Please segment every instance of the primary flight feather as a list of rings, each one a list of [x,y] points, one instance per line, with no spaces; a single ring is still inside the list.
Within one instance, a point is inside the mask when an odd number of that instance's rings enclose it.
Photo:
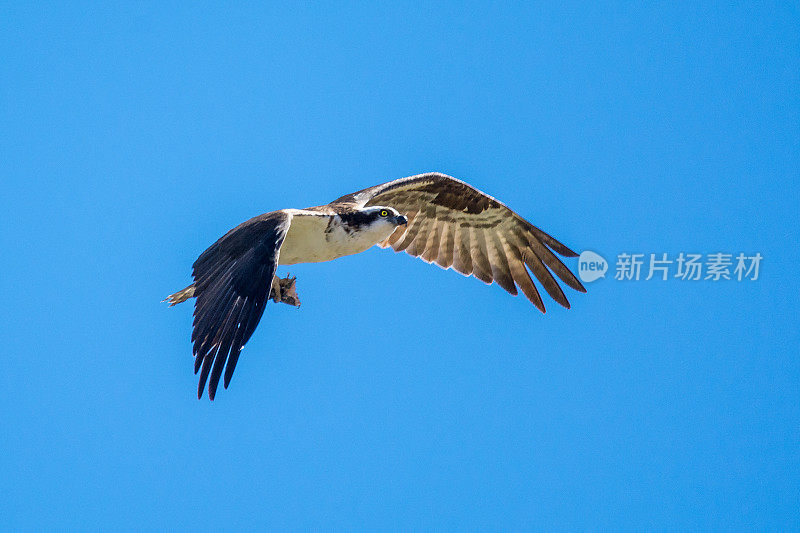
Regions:
[[[200,372],[198,398],[202,396],[207,381],[209,398],[213,401],[224,370],[223,386],[227,389],[242,349],[253,333],[269,299],[299,305],[292,278],[279,279],[275,273],[278,265],[327,261],[364,251],[374,245],[388,247],[476,278],[488,284],[495,282],[514,296],[518,287],[537,308],[544,312],[544,303],[530,275],[528,269],[553,299],[568,309],[569,303],[556,278],[577,291],[585,292],[585,288],[555,254],[570,257],[578,255],[559,241],[531,224],[499,201],[464,182],[440,173],[427,173],[396,180],[346,195],[326,205],[302,209],[284,209],[257,216],[232,229],[200,255],[193,265],[194,284],[167,297],[171,306],[196,296],[192,337],[196,373]]]

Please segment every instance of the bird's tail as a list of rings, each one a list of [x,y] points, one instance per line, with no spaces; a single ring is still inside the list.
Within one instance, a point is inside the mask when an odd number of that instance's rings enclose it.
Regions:
[[[193,284],[175,293],[168,296],[161,302],[170,302],[170,307],[183,302],[190,298],[195,297],[195,284]]]

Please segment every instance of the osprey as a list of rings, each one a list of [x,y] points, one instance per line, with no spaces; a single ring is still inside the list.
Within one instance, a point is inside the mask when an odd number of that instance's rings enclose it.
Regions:
[[[198,399],[202,396],[208,379],[208,396],[213,401],[224,368],[224,388],[228,387],[242,349],[253,333],[261,318],[268,299],[299,306],[294,277],[278,278],[276,266],[327,261],[364,251],[374,245],[401,251],[490,284],[494,282],[513,295],[517,295],[517,285],[534,305],[544,313],[545,307],[527,269],[536,277],[550,296],[567,309],[570,304],[552,273],[576,291],[587,292],[581,283],[553,252],[570,258],[578,255],[556,239],[528,222],[501,202],[458,179],[439,173],[427,173],[391,181],[344,196],[326,205],[300,209],[284,209],[256,216],[229,231],[200,255],[193,265],[194,284],[165,298],[171,306],[196,296],[192,336],[195,374],[199,371]]]

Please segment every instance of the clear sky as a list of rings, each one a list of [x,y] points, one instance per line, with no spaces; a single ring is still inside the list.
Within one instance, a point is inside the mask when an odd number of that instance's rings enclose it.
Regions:
[[[322,526],[351,529],[706,528],[800,528],[800,335],[798,325],[800,86],[800,16],[795,2],[777,2],[761,7],[576,3],[560,7],[544,2],[500,9],[471,4],[330,7],[308,4],[278,7],[81,3],[43,6],[5,1],[0,9],[0,266],[1,359],[0,524],[10,529],[283,529]],[[229,389],[198,402],[190,341],[192,305],[169,308],[159,300],[188,284],[193,260],[229,228],[263,211],[321,204],[360,188],[432,169],[452,174],[493,195],[577,251],[594,250],[609,262],[605,278],[587,284],[587,295],[566,289],[572,310],[548,301],[544,316],[524,298],[379,248],[330,263],[293,267],[303,307],[271,304],[243,354]],[[757,279],[729,280],[681,279],[671,262],[667,280],[646,280],[650,255],[675,261],[681,252],[701,254],[704,269],[711,253],[762,255]],[[641,280],[615,280],[619,254],[645,254]]]

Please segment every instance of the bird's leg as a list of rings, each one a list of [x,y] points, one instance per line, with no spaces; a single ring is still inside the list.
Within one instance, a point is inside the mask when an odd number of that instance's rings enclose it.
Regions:
[[[279,278],[276,274],[273,278],[270,293],[270,298],[277,303],[280,302],[299,307],[301,303],[296,291],[296,277],[291,277],[288,273],[286,278]]]

